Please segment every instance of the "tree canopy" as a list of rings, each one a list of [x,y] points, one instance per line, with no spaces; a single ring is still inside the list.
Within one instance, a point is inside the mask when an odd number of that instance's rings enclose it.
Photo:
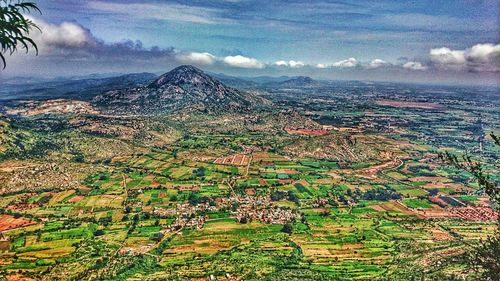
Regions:
[[[25,13],[29,13],[33,11],[40,12],[40,10],[34,2],[29,2],[21,0],[0,0],[0,59],[2,62],[4,70],[6,66],[6,61],[5,54],[12,55],[20,47],[24,48],[27,53],[31,45],[38,55],[38,48],[34,40],[29,37],[30,31],[34,28],[40,30],[34,22],[25,16]]]
[[[474,246],[465,253],[465,259],[477,277],[478,272],[483,280],[497,280],[500,275],[500,215],[496,223],[496,228],[493,235],[482,241],[476,246]],[[467,153],[461,157],[446,152],[439,155],[441,159],[447,162],[453,166],[469,173],[476,179],[481,189],[489,196],[490,200],[495,208],[500,208],[500,188],[497,181],[491,175],[487,174],[482,163],[473,159],[471,155]],[[496,145],[500,147],[500,140],[498,136],[491,132],[491,137]],[[498,168],[498,162],[495,162],[495,167]]]

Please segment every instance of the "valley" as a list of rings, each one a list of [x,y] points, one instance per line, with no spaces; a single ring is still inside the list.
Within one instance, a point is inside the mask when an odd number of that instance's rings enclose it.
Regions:
[[[306,77],[263,83],[228,77],[217,79],[195,67],[182,66],[158,77],[144,74],[136,81],[93,82],[91,95],[83,86],[65,97],[53,89],[32,97],[21,95],[19,99],[1,97],[0,134],[0,275],[7,280],[411,280],[423,278],[434,280],[452,276],[472,278],[461,259],[468,246],[477,244],[495,231],[498,212],[470,174],[457,169],[442,161],[437,154],[447,151],[456,155],[473,154],[498,184],[498,150],[489,133],[499,134],[500,101],[497,89],[410,84],[320,81]]]

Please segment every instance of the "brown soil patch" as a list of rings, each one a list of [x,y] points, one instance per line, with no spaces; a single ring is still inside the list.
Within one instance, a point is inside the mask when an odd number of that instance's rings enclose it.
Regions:
[[[453,240],[453,238],[449,233],[442,230],[436,229],[431,229],[430,232],[434,240],[440,241],[444,241]]]
[[[68,200],[69,203],[76,203],[82,200],[83,198],[84,200],[84,196],[76,196]]]
[[[38,279],[35,279],[20,275],[16,274],[17,275],[13,275],[7,276],[7,281],[34,281]]]
[[[247,188],[246,190],[245,188],[245,193],[250,196],[252,196],[256,194],[255,190],[252,188]]]
[[[4,231],[17,228],[36,224],[37,223],[26,218],[14,218],[13,216],[7,215],[0,215],[0,231]]]
[[[325,135],[329,132],[327,130],[315,129],[285,129],[285,131],[289,134],[293,134],[310,135]]]

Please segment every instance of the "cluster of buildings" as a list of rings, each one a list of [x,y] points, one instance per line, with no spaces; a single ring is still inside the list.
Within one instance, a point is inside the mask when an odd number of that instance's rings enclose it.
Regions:
[[[299,218],[299,215],[292,210],[277,207],[271,205],[271,200],[269,196],[232,196],[230,199],[233,206],[236,202],[237,207],[232,212],[239,222],[249,222],[255,220],[265,223],[274,224],[284,224]]]
[[[462,207],[458,208],[453,208],[449,211],[454,215],[465,220],[476,221],[493,221],[498,219],[498,213],[494,210],[490,208],[486,207]]]
[[[277,207],[272,207],[257,209],[249,208],[243,207],[245,208],[239,208],[235,213],[237,219],[241,222],[249,222],[255,220],[265,223],[272,224],[284,224],[295,220],[299,218],[299,215],[294,212],[290,209],[285,209]]]
[[[194,206],[186,203],[181,204],[177,204],[175,208],[168,208],[155,207],[152,212],[155,215],[161,217],[176,217],[175,221],[164,231],[170,232],[177,231],[186,227],[191,227],[197,229],[201,229],[209,216],[199,214],[206,212],[215,212],[223,209],[230,210],[233,216],[240,222],[244,223],[256,220],[264,223],[275,224],[284,224],[300,218],[299,214],[290,209],[281,208],[271,205],[271,200],[269,196],[243,196],[235,195],[228,198],[217,198],[214,204],[204,203],[200,203]]]
[[[0,193],[14,192],[19,191],[36,190],[43,187],[52,186],[62,190],[78,188],[80,186],[80,182],[75,175],[74,171],[71,166],[61,165],[52,162],[50,163],[37,164],[15,167],[8,169],[3,169],[0,174],[0,181],[3,185],[0,185]]]
[[[175,232],[180,230],[184,228],[192,228],[198,230],[202,229],[203,226],[208,216],[204,215],[200,216],[196,216],[192,217],[179,216],[175,218],[177,219],[165,229],[162,231],[167,232]]]
[[[411,210],[417,214],[429,219],[447,219],[452,218],[461,219],[469,221],[494,221],[498,219],[498,212],[489,207],[484,207],[469,206],[465,207],[446,207],[444,208],[414,209]]]
[[[211,205],[207,203],[200,203],[195,206],[185,203],[181,204],[177,204],[175,208],[165,209],[167,208],[154,207],[153,214],[160,217],[168,217],[175,216],[176,218],[174,222],[167,227],[164,231],[169,232],[174,232],[187,227],[190,227],[198,230],[202,228],[205,222],[208,217],[205,215],[197,215],[197,212],[211,211],[215,211],[216,207]]]

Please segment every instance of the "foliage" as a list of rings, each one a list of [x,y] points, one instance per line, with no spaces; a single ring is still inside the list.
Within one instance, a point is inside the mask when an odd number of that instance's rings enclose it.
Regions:
[[[474,247],[474,251],[469,251],[466,255],[466,260],[475,272],[481,272],[483,280],[497,280],[498,276],[500,276],[500,235],[496,234],[481,242],[478,246]]]
[[[500,206],[500,189],[498,185],[492,178],[492,176],[486,173],[483,165],[478,161],[474,160],[470,154],[466,153],[461,157],[459,157],[446,151],[447,152],[439,154],[439,156],[442,160],[446,161],[457,168],[465,171],[470,173],[477,180],[479,185],[490,198],[492,202],[496,203],[496,206]],[[491,135],[496,145],[500,146],[498,137],[491,133]]]
[[[162,240],[163,236],[164,235],[160,232],[155,232],[150,235],[150,240],[157,242],[160,242]]]
[[[56,184],[37,189],[12,192],[0,198],[0,207],[15,217],[25,217],[35,220],[45,227],[32,226],[10,232],[12,254],[5,258],[9,263],[0,267],[0,276],[20,273],[30,277],[49,275],[48,281],[64,276],[65,280],[180,280],[208,278],[213,274],[218,281],[229,273],[234,278],[249,280],[387,280],[453,280],[455,273],[472,280],[477,275],[483,280],[494,269],[495,253],[498,249],[493,238],[486,239],[493,229],[491,222],[468,221],[451,218],[428,220],[408,215],[418,210],[409,210],[398,203],[362,199],[398,200],[410,208],[436,207],[424,197],[439,194],[451,204],[468,196],[474,205],[484,198],[480,195],[452,188],[435,184],[439,189],[427,189],[426,179],[414,181],[412,177],[428,175],[440,183],[466,179],[469,185],[471,177],[468,173],[459,174],[454,168],[433,169],[435,164],[420,160],[431,149],[406,147],[404,152],[414,157],[405,161],[405,165],[386,174],[383,170],[374,180],[349,173],[344,174],[336,164],[319,160],[301,161],[257,151],[248,169],[215,164],[205,160],[225,155],[232,144],[259,146],[259,142],[237,134],[194,134],[192,147],[196,147],[196,142],[206,143],[207,149],[196,149],[193,154],[180,143],[173,143],[167,150],[140,146],[133,140],[118,140],[138,149],[122,152],[119,145],[95,161],[94,151],[102,148],[85,143],[89,138],[76,138],[66,142],[62,133],[54,133],[52,127],[38,131],[31,126],[25,126],[29,132],[19,145],[6,146],[12,157],[23,158],[21,164],[42,163],[45,159],[53,162],[64,171],[68,165],[77,167],[80,182],[71,189],[75,192],[63,199]],[[458,256],[463,248],[472,253],[485,252],[480,256],[471,255],[471,263],[480,258],[476,275],[464,265],[466,255]],[[452,239],[433,242],[436,228],[438,235],[449,233]],[[373,161],[356,164],[360,167],[370,167],[384,162]],[[289,224],[279,216],[288,216],[289,211],[301,218],[292,217]],[[483,239],[481,247],[472,248],[479,238]],[[15,205],[31,209],[25,210],[8,208]],[[284,134],[270,130],[270,134],[280,137]],[[74,127],[60,126],[63,133]],[[255,211],[268,222],[250,214]],[[244,193],[243,187],[252,187],[251,192]],[[343,179],[331,178],[330,171]],[[44,118],[24,118],[30,122]],[[343,168],[350,167],[350,163],[341,163]],[[279,181],[278,177],[292,180]],[[212,204],[209,210],[204,203]],[[141,139],[140,145],[148,143]],[[222,147],[226,150],[212,150]]]
[[[26,2],[22,0],[0,0],[0,58],[3,64],[3,68],[7,67],[4,53],[8,53],[11,55],[17,51],[18,46],[21,46],[28,52],[30,44],[34,49],[38,55],[38,48],[36,44],[28,35],[33,28],[39,29],[32,20],[28,19],[23,13],[27,12],[36,11],[40,12],[40,11],[36,4],[32,2]]]
[[[435,196],[439,193],[439,189],[437,188],[431,188],[433,189],[429,189],[428,192],[429,196]]]
[[[485,241],[474,247],[466,255],[466,260],[469,266],[476,272],[480,272],[484,280],[497,280],[498,276],[500,276],[500,215],[497,220],[497,228],[494,234]],[[498,208],[500,205],[500,189],[497,184],[492,178],[492,176],[486,173],[483,166],[480,162],[476,161],[467,153],[459,158],[459,157],[448,152],[439,154],[439,156],[442,160],[446,161],[457,168],[471,173],[478,182],[479,186],[483,189],[493,203]],[[491,136],[497,146],[500,146],[500,141],[498,137],[492,133]]]
[[[293,232],[293,228],[292,224],[288,223],[287,223],[285,224],[284,224],[282,229],[280,230],[283,232],[288,234],[292,234]]]
[[[195,177],[204,177],[206,173],[206,168],[204,167],[200,167],[198,168],[194,170],[193,169],[193,174],[197,176]]]
[[[195,193],[191,193],[188,198],[188,201],[190,205],[195,206],[201,203],[207,203],[211,200],[208,197],[204,196],[200,196],[200,195]]]
[[[363,193],[362,198],[362,199],[367,200],[376,200],[387,201],[393,199],[393,200],[401,198],[401,194],[397,193],[394,189],[390,188],[376,188],[367,191]]]

